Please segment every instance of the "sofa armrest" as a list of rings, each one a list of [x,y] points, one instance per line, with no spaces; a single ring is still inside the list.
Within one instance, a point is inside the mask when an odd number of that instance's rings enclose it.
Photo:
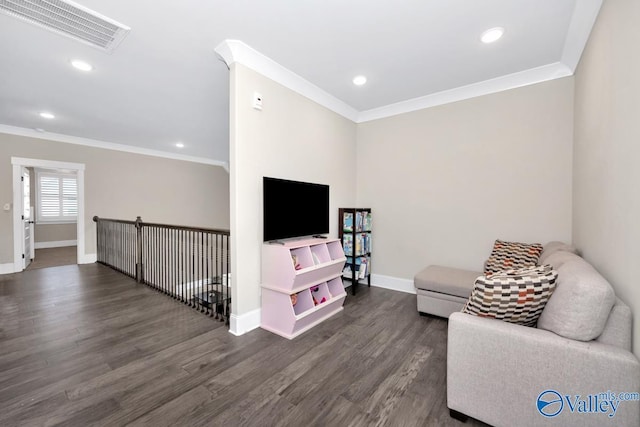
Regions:
[[[633,317],[630,308],[617,297],[615,304],[610,313],[602,333],[596,340],[599,342],[612,345],[631,351],[632,319]]]
[[[572,413],[565,399],[563,411],[551,419],[538,413],[537,404],[538,395],[547,390],[555,390],[562,396],[568,395],[573,403],[577,394],[586,400],[587,396],[609,391],[616,392],[640,392],[640,363],[634,355],[624,349],[595,341],[584,342],[563,338],[551,332],[461,313],[454,313],[449,317],[447,360],[447,400],[449,408],[495,426],[574,426],[637,425],[640,415],[640,401],[624,401],[619,404],[613,417],[600,413]]]

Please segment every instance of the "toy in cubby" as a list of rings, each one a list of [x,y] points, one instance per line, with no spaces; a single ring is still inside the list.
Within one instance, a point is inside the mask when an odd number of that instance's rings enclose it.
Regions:
[[[312,298],[314,305],[322,304],[327,301],[331,296],[328,290],[327,284],[326,282],[318,285],[313,286],[309,288],[311,292]]]
[[[298,263],[298,259],[297,255],[293,254],[291,256],[295,271],[296,270],[300,270],[301,268],[301,266],[299,262]]]
[[[314,308],[315,306],[310,290],[306,289],[291,295],[291,302],[293,310],[295,315],[299,315],[310,310]],[[293,303],[295,299],[295,304]]]
[[[312,298],[314,303],[314,305],[318,305],[318,304],[326,302],[326,297],[322,297],[320,301],[319,302],[315,295],[319,290],[319,286],[315,286],[310,288],[312,294]]]

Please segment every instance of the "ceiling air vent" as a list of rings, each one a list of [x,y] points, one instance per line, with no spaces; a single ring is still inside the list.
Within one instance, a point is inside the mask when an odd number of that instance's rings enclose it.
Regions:
[[[72,38],[110,53],[124,38],[129,32],[130,28],[71,1],[53,0],[0,0],[0,12],[23,20],[49,30]]]

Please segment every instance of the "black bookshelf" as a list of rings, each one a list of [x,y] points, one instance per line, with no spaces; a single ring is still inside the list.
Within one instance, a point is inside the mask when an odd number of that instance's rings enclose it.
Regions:
[[[347,259],[342,275],[343,279],[351,282],[352,294],[355,296],[357,285],[365,281],[370,288],[371,285],[371,251],[372,213],[370,208],[339,208],[339,237],[343,246],[343,250]]]

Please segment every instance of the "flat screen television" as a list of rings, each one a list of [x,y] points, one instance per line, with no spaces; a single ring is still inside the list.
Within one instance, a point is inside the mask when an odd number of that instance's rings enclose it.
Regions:
[[[320,235],[329,233],[329,185],[311,183],[267,177],[263,177],[263,241],[270,241],[298,237]]]

